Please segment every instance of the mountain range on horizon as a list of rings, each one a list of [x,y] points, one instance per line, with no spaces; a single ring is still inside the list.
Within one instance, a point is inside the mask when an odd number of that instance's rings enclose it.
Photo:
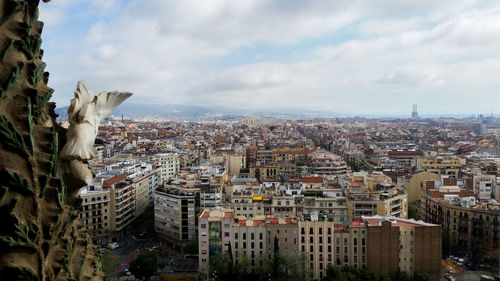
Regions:
[[[231,107],[217,106],[206,106],[173,104],[154,104],[132,103],[124,103],[117,108],[114,112],[114,116],[123,116],[127,118],[143,118],[147,117],[173,119],[198,119],[202,117],[213,116],[237,116],[260,117],[279,117],[302,118],[333,118],[337,117],[341,118],[352,117],[381,118],[411,118],[410,113],[406,114],[386,114],[382,113],[378,114],[354,114],[333,112],[333,111],[286,108],[278,108],[274,110],[264,109],[243,109]],[[450,117],[465,118],[469,118],[473,114],[422,114],[422,118]],[[68,106],[64,106],[55,108],[55,113],[59,115],[58,119],[66,119]],[[493,114],[494,117],[500,117],[498,114]],[[484,116],[492,116],[489,114],[484,114]]]

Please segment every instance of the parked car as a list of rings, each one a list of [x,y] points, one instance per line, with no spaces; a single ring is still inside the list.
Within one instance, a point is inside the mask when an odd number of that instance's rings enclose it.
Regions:
[[[109,243],[107,246],[108,249],[113,250],[119,248],[119,244],[116,242],[112,242],[114,243]]]

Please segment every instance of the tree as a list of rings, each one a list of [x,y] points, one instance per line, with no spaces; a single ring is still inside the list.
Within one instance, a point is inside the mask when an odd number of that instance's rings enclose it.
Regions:
[[[157,264],[157,260],[155,256],[151,254],[139,254],[137,258],[133,261],[130,264],[129,270],[135,277],[144,280],[149,280],[150,277],[156,273],[158,267]]]
[[[272,273],[274,278],[276,278],[280,276],[280,264],[279,245],[279,240],[276,235],[274,238],[274,253],[273,260]]]
[[[105,252],[102,256],[102,269],[106,276],[110,277],[114,275],[115,275],[115,268],[119,265],[120,261],[120,257],[112,250]]]
[[[228,268],[228,272],[230,275],[233,274],[233,261],[232,248],[231,243],[229,243],[228,248],[228,253],[229,261]]]
[[[411,205],[408,205],[408,217],[409,219],[414,218],[412,219],[418,220],[418,215],[415,207]]]
[[[184,248],[184,253],[188,255],[197,256],[198,254],[198,244],[197,235],[193,235],[193,236],[186,244]]]
[[[415,273],[413,281],[431,281],[433,280],[432,276],[425,272],[419,271]]]

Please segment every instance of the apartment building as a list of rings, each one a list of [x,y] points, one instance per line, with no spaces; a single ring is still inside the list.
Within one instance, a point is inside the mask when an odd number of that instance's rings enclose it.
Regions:
[[[407,194],[404,188],[395,186],[392,182],[392,180],[381,172],[373,172],[369,174],[366,172],[355,172],[340,179],[340,183],[344,190],[345,196],[347,199],[348,219],[351,220],[357,217],[378,215],[381,216],[395,216],[407,218]]]
[[[322,149],[311,153],[307,156],[311,159],[311,163],[313,167],[313,173],[321,175],[336,175],[345,174],[347,169],[346,162],[342,160],[342,157]]]
[[[193,237],[196,232],[197,220],[196,216],[199,205],[199,198],[200,188],[186,188],[181,186],[169,185],[165,184],[155,189],[154,202],[155,230],[158,235],[162,238],[173,243],[185,242]]]
[[[340,267],[344,266],[365,267],[367,264],[368,251],[367,232],[365,226],[359,218],[352,222],[346,223],[339,225],[335,225],[334,238],[333,236],[332,247],[334,247],[334,253],[333,260],[327,260],[335,265]]]
[[[210,257],[218,253],[228,253],[230,245],[234,236],[233,231],[233,224],[234,214],[233,210],[220,208],[215,210],[204,209],[198,218],[198,225],[199,271],[202,271],[208,268],[210,263]]]
[[[494,193],[496,185],[496,177],[497,176],[479,173],[473,175],[473,193],[476,195],[479,200],[489,200],[493,198],[494,198]]]
[[[437,281],[441,279],[441,226],[420,221],[410,220],[394,217],[386,217],[374,216],[372,217],[363,217],[361,220],[367,232],[367,266],[379,274],[385,274],[389,275],[398,271],[405,272],[411,277],[417,272],[425,272],[429,274]]]
[[[111,214],[110,193],[110,189],[103,189],[102,186],[87,186],[79,190],[78,195],[82,200],[82,203],[79,212],[79,217],[82,224],[86,229],[91,237],[94,244],[99,245],[105,244],[108,242],[107,237],[112,232],[111,225]]]
[[[319,216],[326,218],[336,224],[342,224],[343,222],[348,220],[348,211],[346,198],[342,196],[336,197],[338,196],[331,197],[323,196],[321,192],[321,196],[308,196],[307,192],[304,197],[304,204],[303,202],[304,209],[303,214],[309,215],[313,212],[318,212]]]
[[[160,182],[167,181],[175,177],[180,171],[180,164],[179,155],[176,153],[162,153],[153,155],[152,160],[160,170]]]
[[[150,171],[136,173],[131,175],[135,191],[136,211],[135,217],[137,217],[145,211],[146,207],[153,203],[154,199],[154,190],[158,185],[160,181],[159,178],[158,171],[154,170],[153,171],[149,170]]]
[[[283,254],[295,254],[299,252],[299,236],[298,219],[294,217],[282,218],[270,217],[266,217],[266,227],[267,235],[265,236],[267,239],[267,252],[270,258],[272,257],[274,252],[274,240],[276,236],[278,242],[279,252]]]
[[[157,170],[153,168],[151,164],[137,163],[133,163],[129,161],[118,161],[120,162],[104,165],[96,165],[97,176],[93,180],[92,184],[79,190],[78,194],[82,201],[82,205],[80,208],[80,218],[94,240],[98,244],[105,244],[109,242],[115,241],[123,235],[123,231],[132,221],[143,213],[147,206],[153,203],[153,191],[159,182]]]
[[[404,187],[408,195],[407,198],[409,204],[418,204],[421,196],[424,190],[426,180],[439,180],[441,177],[437,174],[424,171],[420,172],[416,173],[406,177],[402,177],[398,178],[398,186]]]
[[[460,169],[461,171],[462,165],[459,158],[451,154],[444,154],[433,155],[427,154],[421,158],[421,166],[424,170],[429,172],[434,173],[441,175],[448,175],[454,178],[458,178],[459,173]]]
[[[460,189],[451,190],[451,189],[436,188],[428,189],[421,199],[419,211],[420,218],[429,223],[441,224],[443,227],[442,237],[443,245],[443,251],[447,254],[451,253],[469,256],[473,262],[491,262],[497,259],[499,254],[500,208],[500,204],[493,201],[485,202],[478,202],[471,191]]]
[[[298,225],[299,231],[300,229],[299,250],[303,253],[305,253],[308,260],[311,273],[311,279],[318,280],[324,277],[326,270],[327,264],[333,264],[334,248],[332,243],[334,230],[334,223],[326,221],[318,221],[317,218],[310,221],[299,221]]]
[[[205,170],[201,176],[200,183],[200,204],[202,208],[209,208],[220,207],[222,204],[222,186],[223,180],[226,175],[226,171],[221,171],[215,167],[208,167],[206,171]]]
[[[237,217],[237,221],[233,226],[233,257],[235,265],[242,263],[250,273],[256,265],[263,266],[263,257],[267,254],[268,242],[266,238],[266,221],[265,217],[257,217],[248,220],[244,217]]]
[[[243,216],[247,218],[251,218],[259,216],[263,216],[269,213],[270,215],[270,197],[268,196],[246,194],[244,193],[233,193],[232,196],[226,197],[222,204],[223,207],[229,209],[233,209],[235,213],[235,216]],[[265,210],[267,209],[269,210],[266,214]]]
[[[103,188],[110,188],[111,220],[111,230],[118,232],[122,230],[131,223],[136,216],[135,189],[132,180],[123,174],[118,175],[103,181]]]

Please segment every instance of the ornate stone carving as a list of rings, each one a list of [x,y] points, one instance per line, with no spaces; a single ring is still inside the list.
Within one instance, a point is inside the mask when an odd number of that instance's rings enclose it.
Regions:
[[[83,161],[90,160],[96,156],[96,151],[93,146],[97,134],[100,121],[110,115],[117,106],[132,95],[131,93],[119,92],[101,92],[98,96],[94,96],[90,89],[83,81],[79,81],[75,93],[75,98],[71,100],[70,106],[68,109],[68,119],[70,126],[67,132],[67,141],[61,152],[60,157],[67,160],[79,159]]]

